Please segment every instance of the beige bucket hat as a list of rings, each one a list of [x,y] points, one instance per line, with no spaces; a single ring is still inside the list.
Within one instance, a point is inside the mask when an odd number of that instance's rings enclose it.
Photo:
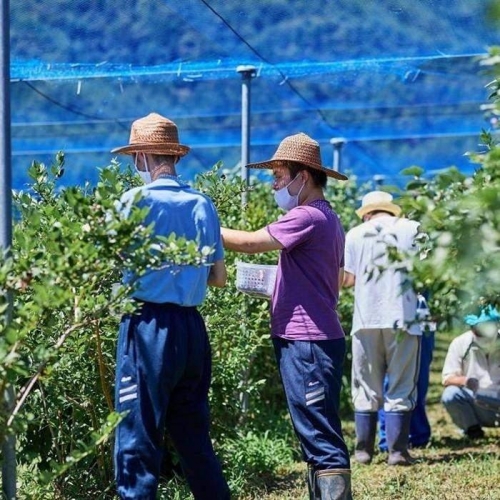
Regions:
[[[271,169],[276,166],[281,164],[285,164],[290,161],[297,162],[318,170],[322,171],[329,177],[335,178],[339,180],[348,180],[348,177],[332,169],[322,166],[321,162],[320,147],[317,141],[314,140],[304,133],[300,133],[289,136],[282,140],[272,158],[266,161],[247,164],[247,168],[265,169],[267,168]]]
[[[373,191],[366,194],[362,199],[362,203],[360,208],[355,213],[361,218],[370,212],[379,211],[389,212],[395,216],[399,216],[401,213],[401,209],[398,205],[394,204],[392,195],[386,192],[380,191]]]
[[[111,151],[113,153],[132,154],[141,152],[144,153],[184,156],[189,152],[190,148],[179,143],[178,129],[174,122],[156,113],[151,113],[145,117],[136,120],[132,123],[129,142],[128,145],[116,148]]]

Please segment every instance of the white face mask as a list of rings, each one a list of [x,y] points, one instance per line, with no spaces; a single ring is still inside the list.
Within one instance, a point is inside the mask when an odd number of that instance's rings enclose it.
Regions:
[[[302,185],[297,195],[291,195],[288,190],[288,187],[297,179],[297,175],[295,178],[282,188],[274,192],[274,198],[278,206],[284,210],[288,211],[298,206],[299,198],[301,192],[305,184]]]
[[[498,324],[493,321],[486,321],[488,322],[483,322],[476,325],[476,329],[479,333],[481,337],[492,339],[496,339],[498,335]]]
[[[143,155],[143,158],[145,167],[145,171],[139,170],[138,166],[137,165],[137,157],[138,153],[135,158],[134,166],[135,166],[136,171],[139,175],[145,184],[148,184],[152,182],[151,174],[148,167],[146,156],[144,153],[139,153]]]
[[[475,327],[479,334],[480,335],[475,334],[475,343],[479,345],[482,348],[487,350],[496,349],[500,344],[497,343],[499,338],[498,325],[496,322],[482,322]]]

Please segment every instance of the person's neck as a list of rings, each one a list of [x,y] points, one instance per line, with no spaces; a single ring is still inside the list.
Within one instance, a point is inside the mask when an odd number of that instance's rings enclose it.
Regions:
[[[317,200],[324,200],[324,194],[322,189],[318,188],[314,188],[304,194],[301,194],[300,199],[304,195],[304,199],[300,200],[300,205],[307,205]]]
[[[177,176],[176,170],[174,164],[163,163],[153,167],[152,170],[151,174],[152,180],[156,180],[162,176]]]
[[[372,220],[381,217],[388,217],[386,216],[392,217],[392,215],[388,213],[384,212],[379,212],[381,213],[377,213],[371,216],[369,220]]]

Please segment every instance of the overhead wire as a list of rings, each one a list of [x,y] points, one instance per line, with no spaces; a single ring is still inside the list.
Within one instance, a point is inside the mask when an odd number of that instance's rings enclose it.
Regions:
[[[235,29],[231,25],[224,17],[205,0],[200,0],[214,15],[218,17],[227,28],[243,43],[263,62],[275,68],[283,79],[283,81],[296,95],[312,109],[315,110],[325,124],[333,130],[337,130],[329,121],[321,109],[301,94],[301,93],[289,80],[287,75],[278,67],[264,56],[256,49]]]
[[[76,115],[91,119],[100,121],[104,119],[100,117],[86,113],[65,104],[50,96],[46,94],[29,82],[23,80],[22,82],[32,90],[51,103]],[[129,129],[118,120],[111,120],[127,131]]]
[[[301,107],[300,102],[305,103],[311,113],[315,113],[328,128],[335,132],[338,124],[334,123],[329,109],[320,108],[318,103],[308,99],[300,90],[301,87],[296,87],[293,82],[294,75],[281,67],[279,63],[277,64],[272,62],[262,53],[255,47],[222,16],[215,8],[210,5],[209,0],[201,0],[202,3],[212,16],[216,16],[225,27],[229,31],[263,63],[270,66],[282,79],[282,85],[286,85],[298,98],[297,105],[293,107],[292,111],[297,111]],[[68,104],[61,102],[49,93],[45,93],[34,85],[24,80],[20,81],[26,85],[42,97],[54,105],[66,110],[72,113],[76,116],[80,116],[90,120],[97,120],[103,123],[111,121],[116,122],[117,125],[124,130],[128,130],[127,125],[130,121],[129,119],[123,119],[111,120],[90,114]],[[370,137],[359,137],[348,140],[361,142],[370,139]],[[372,140],[385,140],[390,138],[378,136]],[[368,107],[363,105],[362,109],[367,109]],[[79,120],[75,117],[75,121]],[[414,76],[413,73],[409,76]]]

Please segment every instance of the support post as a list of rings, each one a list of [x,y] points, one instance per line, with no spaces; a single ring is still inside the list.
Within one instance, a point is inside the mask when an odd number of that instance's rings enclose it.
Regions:
[[[251,79],[256,76],[256,67],[249,65],[239,65],[235,70],[242,75],[242,92],[241,97],[242,107],[241,130],[241,156],[240,175],[245,184],[245,190],[242,194],[241,199],[242,208],[245,208],[247,201],[247,190],[249,183],[249,172],[246,166],[250,161],[250,120],[251,98]],[[240,399],[242,407],[242,419],[249,409],[249,400],[248,395],[244,390],[240,394]],[[245,387],[248,380],[250,369],[250,364],[243,370],[242,377],[242,386]],[[248,305],[246,299],[243,304],[244,314],[245,318]],[[243,336],[246,332],[246,320],[241,325]],[[242,214],[244,218],[243,210]]]
[[[342,149],[346,141],[344,138],[337,137],[330,139],[330,144],[334,145],[333,146],[333,162],[332,167],[334,171],[341,172],[341,157]]]
[[[0,252],[9,252],[12,242],[12,191],[11,168],[10,83],[10,17],[9,0],[0,0],[1,9],[0,36],[0,63],[1,71],[0,94]],[[2,487],[4,498],[11,500],[16,499],[16,470],[15,435],[8,433],[2,445]],[[1,411],[9,413],[14,403],[15,395],[13,386],[8,386],[4,395],[4,406]],[[6,316],[8,323],[10,321],[12,302],[12,297],[8,295],[8,310]]]
[[[249,173],[246,167],[250,160],[250,126],[251,92],[251,79],[255,77],[256,73],[256,67],[249,65],[241,65],[236,68],[237,72],[241,74],[242,80],[242,97],[241,140],[241,178],[245,183],[245,187],[248,187],[249,181]],[[242,206],[245,206],[247,202],[247,194],[245,191],[242,195]]]

